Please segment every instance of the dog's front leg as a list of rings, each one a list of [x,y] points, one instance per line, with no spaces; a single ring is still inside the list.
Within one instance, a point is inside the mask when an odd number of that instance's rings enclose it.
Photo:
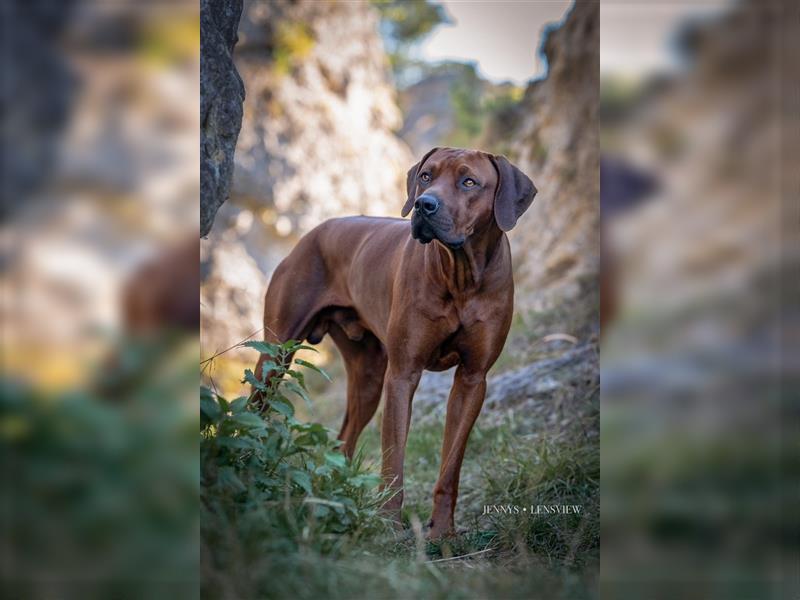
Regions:
[[[390,358],[385,380],[384,393],[385,403],[383,415],[381,439],[382,449],[382,465],[383,487],[393,490],[394,494],[383,507],[389,516],[399,524],[403,497],[403,463],[411,416],[411,402],[421,376],[422,366],[399,366],[392,363]]]
[[[486,391],[486,370],[471,370],[462,365],[456,371],[452,389],[448,400],[444,439],[442,449],[442,459],[439,477],[434,488],[434,507],[428,535],[430,539],[437,539],[454,531],[454,513],[457,500],[460,472],[468,438],[482,407]]]

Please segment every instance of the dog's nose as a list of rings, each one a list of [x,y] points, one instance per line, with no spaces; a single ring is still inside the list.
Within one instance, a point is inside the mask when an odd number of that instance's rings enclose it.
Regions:
[[[414,206],[416,210],[420,210],[430,217],[438,211],[440,205],[439,200],[432,196],[426,195],[421,195],[416,201]]]

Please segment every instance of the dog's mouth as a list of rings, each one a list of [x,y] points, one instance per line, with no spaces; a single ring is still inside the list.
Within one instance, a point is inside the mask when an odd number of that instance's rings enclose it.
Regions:
[[[452,233],[452,223],[447,227],[424,216],[415,210],[411,220],[412,232],[412,237],[423,244],[428,244],[436,239],[448,247],[454,250],[462,248],[466,241],[464,236],[459,236]]]

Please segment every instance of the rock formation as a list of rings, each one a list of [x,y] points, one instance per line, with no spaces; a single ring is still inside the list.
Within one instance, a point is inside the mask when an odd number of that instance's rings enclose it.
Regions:
[[[626,305],[669,312],[686,304],[743,293],[756,273],[776,268],[781,248],[779,226],[789,222],[784,216],[779,184],[790,190],[788,182],[777,178],[797,172],[786,148],[781,147],[780,93],[777,48],[770,40],[797,40],[791,29],[797,24],[768,3],[742,2],[716,19],[685,23],[678,38],[687,70],[650,86],[627,121],[615,131],[616,153],[648,172],[657,174],[663,184],[653,199],[639,210],[613,222],[610,231],[617,246]]]
[[[228,198],[233,169],[233,156],[242,121],[242,104],[245,95],[243,83],[233,62],[232,53],[237,40],[237,30],[242,10],[242,0],[201,0],[201,203],[200,208],[201,236],[206,236],[212,227],[218,209]]]
[[[243,16],[236,62],[250,91],[244,105],[244,125],[237,149],[234,193],[240,201],[262,208],[273,207],[292,231],[304,232],[327,218],[344,214],[399,215],[406,171],[414,161],[407,147],[394,133],[402,126],[402,115],[398,108],[379,29],[378,14],[366,3],[297,1],[249,2]]]
[[[542,47],[548,63],[547,77],[530,83],[522,100],[513,111],[504,111],[488,128],[484,146],[499,149],[532,177],[539,191],[534,203],[511,235],[515,259],[516,304],[519,311],[549,309],[565,300],[575,300],[595,289],[599,265],[599,149],[597,114],[599,77],[599,8],[597,3],[579,1],[573,6],[562,26],[549,30]]]

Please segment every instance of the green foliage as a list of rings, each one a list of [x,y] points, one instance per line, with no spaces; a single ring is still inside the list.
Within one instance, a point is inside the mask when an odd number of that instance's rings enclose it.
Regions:
[[[499,136],[503,139],[495,141],[493,136],[487,136],[487,129],[491,127],[495,129],[502,128],[512,130],[517,120],[517,109],[524,92],[523,88],[509,84],[493,85],[481,79],[473,64],[458,64],[450,63],[445,67],[458,74],[450,88],[450,99],[455,120],[453,131],[442,143],[456,147],[481,147],[496,153],[507,154],[507,149],[500,146],[499,141],[505,143],[508,136]]]
[[[433,3],[426,0],[372,0],[372,4],[379,12],[381,19],[381,32],[389,59],[395,77],[399,80],[403,79],[403,73],[407,70],[414,67],[414,61],[409,58],[411,46],[433,30],[438,25],[448,21],[446,12],[442,5]]]
[[[291,69],[299,64],[310,55],[316,43],[311,30],[307,24],[299,21],[283,21],[278,24],[275,39],[273,54],[275,71],[281,75],[287,75]]]
[[[230,401],[204,386],[200,391],[201,434],[200,451],[203,548],[209,552],[212,567],[208,572],[225,571],[242,552],[255,558],[277,553],[296,552],[303,549],[325,554],[334,554],[360,536],[379,531],[385,526],[377,511],[386,499],[386,492],[377,492],[380,477],[365,467],[361,457],[349,462],[338,450],[340,443],[321,424],[300,422],[295,417],[292,395],[308,400],[303,372],[291,367],[295,365],[320,370],[306,361],[290,359],[294,352],[307,347],[294,341],[279,345],[256,341],[243,344],[271,357],[258,377],[248,370],[244,379],[253,386],[253,394]],[[265,377],[270,371],[274,374],[267,382]]]
[[[437,598],[514,597],[537,598],[591,598],[596,579],[598,524],[596,439],[532,444],[525,419],[473,431],[462,473],[457,525],[468,528],[452,538],[429,543],[421,527],[430,515],[432,489],[438,473],[444,423],[437,419],[413,425],[407,445],[404,519],[408,527],[397,533],[391,532],[377,513],[386,496],[375,490],[379,477],[364,466],[363,455],[380,457],[379,431],[374,422],[365,432],[361,452],[351,464],[339,453],[330,431],[317,424],[300,423],[289,407],[297,394],[293,386],[305,391],[302,369],[314,369],[304,361],[291,359],[296,342],[282,346],[250,341],[245,345],[270,356],[267,369],[283,377],[263,381],[264,373],[245,375],[259,393],[229,401],[205,387],[201,391],[201,432],[203,588],[205,597],[280,598],[426,597]],[[581,504],[585,518],[559,515],[532,520],[482,516],[484,503]]]
[[[0,377],[0,453],[4,458],[0,503],[4,508],[0,521],[4,534],[3,592],[9,598],[70,597],[159,597],[168,581],[171,598],[195,597],[198,573],[196,536],[197,526],[198,463],[194,401],[197,377],[197,342],[164,336],[154,340],[123,339],[112,349],[91,388],[47,392],[9,376]]]
[[[389,37],[397,44],[408,44],[416,41],[430,32],[438,25],[447,21],[447,16],[443,6],[424,0],[373,0],[372,4],[377,8],[381,17],[385,36]]]

